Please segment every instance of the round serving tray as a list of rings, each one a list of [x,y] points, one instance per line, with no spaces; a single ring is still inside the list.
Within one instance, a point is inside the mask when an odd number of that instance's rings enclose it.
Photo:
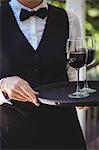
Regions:
[[[91,81],[90,83],[89,81],[89,86],[96,89],[97,91],[96,93],[92,94],[90,94],[90,96],[86,98],[76,99],[69,98],[68,95],[69,94],[75,91],[76,83],[77,82],[65,82],[55,83],[44,85],[36,88],[34,89],[40,93],[40,94],[38,98],[38,100],[42,103],[50,105],[55,105],[60,106],[58,105],[66,106],[70,105],[71,106],[82,106],[82,105],[86,106],[91,105],[95,105],[93,106],[99,105],[99,81]],[[83,82],[80,82],[80,86],[83,87]]]

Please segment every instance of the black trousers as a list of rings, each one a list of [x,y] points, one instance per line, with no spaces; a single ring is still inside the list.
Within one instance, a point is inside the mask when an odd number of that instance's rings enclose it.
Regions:
[[[82,133],[77,116],[77,114],[75,108],[71,107],[64,107],[60,106],[60,107],[44,105],[42,104],[38,107],[33,105],[29,103],[24,103],[14,102],[14,105],[12,106],[5,104],[2,106],[0,106],[0,116],[1,114],[0,123],[0,135],[1,149],[47,149],[54,149],[81,150],[85,150],[86,146]]]

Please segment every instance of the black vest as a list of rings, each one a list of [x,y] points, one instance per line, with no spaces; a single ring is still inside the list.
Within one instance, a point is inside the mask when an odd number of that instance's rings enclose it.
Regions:
[[[3,3],[0,9],[1,19],[1,38],[0,59],[0,78],[6,77],[9,76],[19,76],[24,79],[28,81],[32,87],[35,87],[44,84],[46,84],[54,82],[66,81],[68,79],[66,71],[66,60],[65,47],[66,41],[69,36],[69,26],[68,17],[65,11],[59,8],[53,7],[55,6],[48,5],[49,10],[48,15],[47,21],[43,35],[43,36],[38,47],[36,51],[33,48],[29,43],[21,31],[18,25],[11,9],[11,8],[8,3]]]

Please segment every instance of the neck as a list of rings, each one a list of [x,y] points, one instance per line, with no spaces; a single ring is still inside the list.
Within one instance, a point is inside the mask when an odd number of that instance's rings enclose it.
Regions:
[[[36,7],[41,4],[43,0],[18,0],[21,4],[31,9]]]

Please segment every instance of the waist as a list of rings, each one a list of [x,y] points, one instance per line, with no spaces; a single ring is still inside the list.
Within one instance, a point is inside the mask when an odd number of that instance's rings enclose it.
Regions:
[[[58,114],[62,114],[61,113],[65,114],[65,116],[69,116],[67,115],[72,113],[73,114],[74,114],[76,110],[75,109],[74,107],[66,106],[65,107],[60,105],[52,105],[40,103],[40,106],[35,106],[34,104],[27,102],[23,103],[25,102],[14,101],[16,100],[11,100],[11,101],[13,104],[14,105],[4,104],[0,106],[0,110],[6,113],[9,112],[14,111],[15,113],[19,113],[19,114],[24,116],[27,117],[31,115],[32,114],[39,114],[37,115],[41,114],[39,115],[44,114],[46,114],[51,115],[60,113]]]

